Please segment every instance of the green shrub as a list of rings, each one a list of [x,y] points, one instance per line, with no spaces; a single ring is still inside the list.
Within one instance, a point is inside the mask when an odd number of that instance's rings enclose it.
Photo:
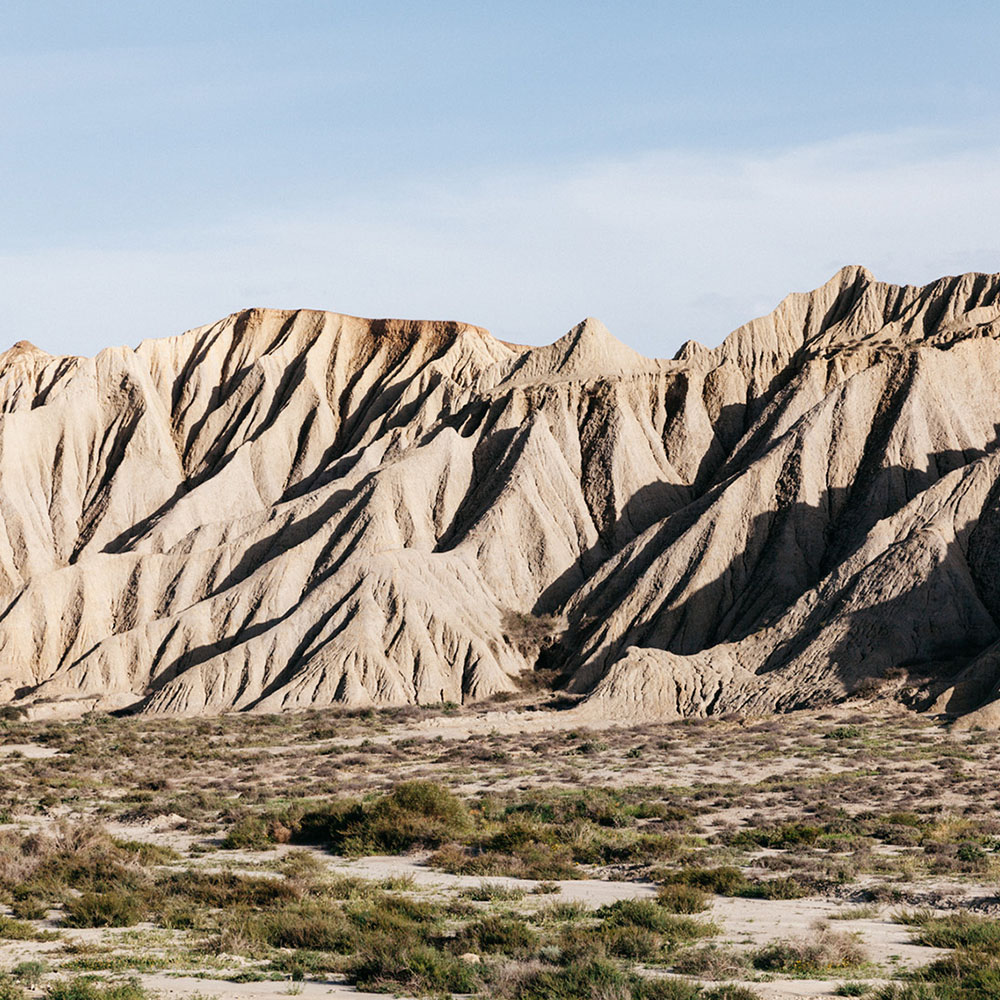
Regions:
[[[370,854],[377,852],[400,853],[417,846],[434,847],[460,839],[471,830],[471,821],[465,804],[442,785],[428,781],[408,781],[397,785],[388,793],[369,803],[333,803],[325,809],[303,815],[293,839],[325,843],[333,852],[350,855]]]
[[[517,985],[516,991],[508,995],[516,996],[520,1000],[593,1000],[606,997],[618,1000],[696,1000],[701,993],[699,985],[681,980],[665,978],[645,978],[624,970],[607,960],[595,959],[589,961],[573,962],[560,969],[540,969],[528,971]]]
[[[702,912],[708,908],[708,898],[705,891],[695,886],[680,884],[661,885],[658,891],[657,900],[659,904],[672,913],[685,914],[692,914]]]
[[[164,897],[173,899],[187,906],[198,905],[213,908],[224,908],[242,905],[264,908],[298,900],[300,893],[299,889],[287,880],[271,877],[243,875],[231,872],[209,872],[186,870],[179,872],[170,872],[159,877],[156,882],[156,890]]]
[[[136,978],[116,983],[102,984],[89,977],[80,976],[69,980],[60,980],[47,984],[45,994],[48,1000],[147,1000],[149,995]]]
[[[691,886],[707,892],[725,896],[736,896],[749,884],[740,869],[732,866],[723,866],[715,868],[690,868],[666,874],[663,878],[666,885],[679,884]]]
[[[49,967],[45,962],[37,960],[28,960],[21,962],[13,968],[12,973],[15,979],[32,989],[36,988]]]
[[[49,908],[45,901],[35,896],[27,896],[21,899],[15,899],[11,906],[14,916],[23,920],[41,920],[45,918]]]
[[[864,735],[863,727],[856,725],[845,725],[831,730],[823,736],[824,739],[841,740],[858,738]]]
[[[599,909],[596,913],[606,927],[625,927],[642,928],[664,935],[673,943],[685,942],[717,933],[719,929],[713,924],[700,922],[689,917],[673,914],[653,900],[622,900]]]
[[[274,843],[267,821],[261,816],[245,816],[235,822],[228,830],[222,842],[222,848],[228,849],[263,850],[273,847]]]
[[[483,881],[477,887],[468,887],[461,890],[458,895],[463,898],[481,902],[516,901],[522,900],[525,894],[524,890],[516,887],[509,887],[500,883]]]
[[[933,996],[945,1000],[989,1000],[1000,996],[1000,955],[990,950],[959,948],[917,972],[914,976],[933,988]]]
[[[27,994],[22,986],[16,982],[7,973],[0,973],[0,1000],[27,1000]]]
[[[374,898],[351,904],[346,911],[348,919],[357,927],[368,931],[389,932],[402,927],[426,927],[439,921],[441,917],[440,907],[426,901],[401,895],[383,894]]]
[[[765,879],[757,881],[747,880],[742,889],[734,894],[743,897],[776,900],[785,900],[801,898],[809,894],[809,890],[793,877],[781,877],[783,878]]]
[[[890,984],[877,989],[872,996],[872,1000],[958,1000],[962,997],[968,996],[970,1000],[992,1000],[992,996],[983,995],[979,998],[975,998],[970,994],[951,992],[940,992],[933,986],[922,983],[911,983],[906,985]]]
[[[636,926],[616,926],[612,925],[601,928],[599,941],[606,953],[616,957],[633,961],[648,962],[658,958],[662,951],[663,943],[661,936],[645,928]],[[599,953],[596,949],[597,941],[593,941],[588,953],[592,955]]]
[[[346,953],[352,950],[354,934],[342,913],[325,907],[310,905],[285,908],[262,918],[260,936],[273,947]]]
[[[800,824],[787,824],[780,827],[742,830],[732,841],[733,845],[739,847],[759,847],[773,849],[785,849],[813,845],[823,832],[822,828]]]
[[[897,914],[898,921],[919,928],[915,936],[916,943],[928,946],[953,949],[960,948],[1000,952],[1000,921],[963,912],[959,912],[942,916],[935,916],[924,911]]]
[[[456,935],[454,941],[454,949],[460,952],[469,952],[493,954],[504,954],[517,957],[523,957],[533,952],[538,942],[538,935],[521,918],[490,915],[482,919],[463,926]]]
[[[25,941],[30,940],[50,940],[57,936],[53,932],[38,929],[30,923],[25,921],[11,918],[0,914],[0,939]]]
[[[476,967],[451,954],[423,945],[400,947],[399,942],[391,937],[368,940],[348,968],[348,980],[359,989],[380,991],[395,990],[416,994],[473,993],[478,989],[480,982]]]
[[[108,891],[106,892],[84,892],[78,897],[72,897],[66,901],[63,922],[66,926],[78,928],[123,927],[131,926],[143,919],[146,913],[146,906],[143,900],[132,892]]]
[[[514,853],[506,853],[449,845],[432,854],[427,863],[432,867],[456,874],[490,877],[511,877],[529,879],[578,879],[581,873],[567,847],[534,843],[522,846]]]

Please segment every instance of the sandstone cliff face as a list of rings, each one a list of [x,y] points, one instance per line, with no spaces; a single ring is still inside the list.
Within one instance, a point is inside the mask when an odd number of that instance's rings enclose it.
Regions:
[[[93,359],[52,357],[22,341],[0,356],[0,700],[40,713],[100,707],[183,713],[469,700],[513,689],[541,658],[596,713],[662,717],[789,708],[878,689],[912,703],[991,722],[1000,688],[1000,275],[966,275],[919,288],[880,284],[863,268],[846,268],[814,293],[790,295],[772,314],[736,330],[715,350],[688,343],[673,360],[645,360],[590,319],[550,346],[532,349],[502,342],[466,324],[363,320],[329,313],[251,310],[172,339],[104,351]]]

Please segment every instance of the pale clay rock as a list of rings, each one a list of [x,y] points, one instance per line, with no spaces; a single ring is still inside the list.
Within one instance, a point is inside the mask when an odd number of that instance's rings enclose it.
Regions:
[[[790,295],[772,314],[742,326],[713,351],[691,341],[671,360],[646,360],[590,318],[548,347],[509,345],[468,324],[366,320],[315,311],[250,310],[170,339],[103,351],[93,359],[51,356],[23,341],[0,355],[0,700],[45,718],[97,709],[184,713],[470,701],[509,691],[538,664],[559,669],[585,718],[664,718],[789,709],[862,695],[902,696],[909,705],[965,716],[966,725],[1000,724],[1000,275],[971,274],[919,288],[880,284],[865,269],[851,266],[811,293]]]

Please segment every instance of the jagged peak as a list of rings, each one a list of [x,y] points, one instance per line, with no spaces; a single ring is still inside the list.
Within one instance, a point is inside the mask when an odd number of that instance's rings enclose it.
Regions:
[[[5,351],[0,352],[0,375],[13,368],[23,369],[29,366],[33,366],[40,362],[45,362],[51,359],[52,355],[36,346],[27,340],[19,340]]]
[[[648,359],[615,337],[600,320],[588,316],[552,344],[531,349],[516,360],[505,378],[505,382],[518,382],[549,378],[585,378],[624,374],[632,371],[647,370],[658,367],[658,362]]]
[[[16,342],[9,348],[0,355],[0,357],[5,356],[11,356],[28,353],[43,355],[47,357],[51,355],[29,341],[23,339]]]

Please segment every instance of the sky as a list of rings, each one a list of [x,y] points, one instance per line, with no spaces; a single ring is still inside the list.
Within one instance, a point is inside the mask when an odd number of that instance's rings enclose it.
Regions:
[[[0,0],[0,347],[25,338],[54,353],[92,354],[107,346],[180,333],[246,307],[316,308],[367,316],[466,320],[521,343],[550,343],[587,315],[598,316],[622,340],[649,356],[670,356],[690,337],[714,346],[734,327],[773,308],[786,293],[817,287],[844,264],[864,263],[882,280],[916,284],[964,271],[1000,271],[1000,3],[988,2],[769,0],[678,2],[337,2],[333,0]]]

